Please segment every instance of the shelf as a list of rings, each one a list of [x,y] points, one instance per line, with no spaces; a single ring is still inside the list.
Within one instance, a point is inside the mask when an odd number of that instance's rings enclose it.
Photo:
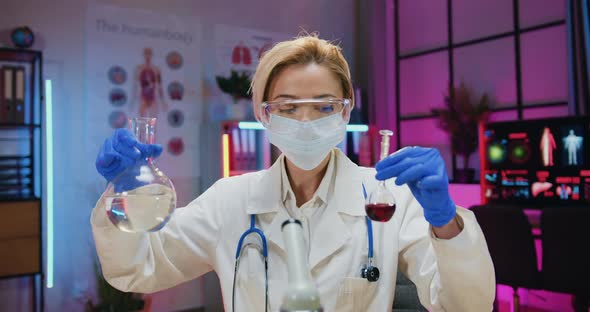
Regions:
[[[30,63],[41,57],[41,52],[39,51],[23,49],[4,48],[0,48],[0,60],[4,61],[21,62],[26,62]]]
[[[22,178],[16,178],[16,180],[22,180],[18,183],[8,182],[0,180],[0,191],[10,189],[25,187],[29,189],[32,185],[31,181],[25,181],[28,179]]]
[[[41,199],[33,195],[9,195],[7,196],[0,196],[0,202],[13,202],[32,201],[38,201]]]
[[[10,137],[6,138],[0,137],[0,141],[29,141],[30,139],[30,137]]]
[[[39,275],[43,275],[41,271],[37,272],[29,273],[16,274],[8,275],[4,275],[0,276],[0,279],[13,279],[27,277],[31,277]]]
[[[4,165],[0,165],[0,171],[5,170],[24,169],[31,168],[32,166],[32,164],[11,164],[13,165],[7,164],[2,164]]]
[[[44,98],[43,93],[43,52],[37,50],[0,47],[0,63],[4,65],[25,67],[25,118],[13,119],[0,121],[0,187],[0,210],[11,217],[0,223],[0,254],[11,254],[0,261],[0,279],[29,276],[44,275],[43,258],[44,244],[48,245],[47,254],[53,254],[53,240],[45,242],[45,238],[42,234],[44,215],[43,207],[45,200],[42,195],[44,174],[43,133]],[[31,281],[31,305],[36,310],[44,311],[44,277]],[[48,275],[53,276],[53,266],[47,266]]]
[[[5,193],[3,192],[16,193],[20,194],[17,196],[22,196],[21,194],[25,192],[26,191],[27,193],[31,191],[32,191],[32,183],[28,182],[26,183],[15,184],[9,183],[0,183],[0,194]],[[5,195],[9,197],[13,195]]]
[[[24,128],[40,128],[41,126],[40,124],[36,124],[20,123],[0,123],[0,129],[5,129]]]
[[[32,174],[29,173],[25,174],[20,173],[19,175],[18,173],[12,174],[8,174],[0,173],[0,182],[1,184],[3,180],[23,180],[32,178]]]
[[[0,156],[0,161],[5,160],[15,160],[26,159],[31,158],[31,155],[25,155],[27,156],[21,155],[2,155],[4,156]]]

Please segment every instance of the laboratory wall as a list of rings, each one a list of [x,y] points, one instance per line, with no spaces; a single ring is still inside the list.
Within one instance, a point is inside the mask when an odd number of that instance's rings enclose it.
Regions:
[[[431,110],[444,105],[444,97],[448,92],[448,84],[458,85],[463,82],[479,95],[486,93],[493,99],[490,121],[515,120],[565,116],[570,114],[568,99],[568,60],[567,49],[566,0],[481,0],[477,1],[461,0],[438,1],[422,0],[383,0],[380,6],[387,11],[380,27],[389,26],[393,30],[385,31],[378,27],[370,28],[371,32],[389,41],[384,49],[391,71],[380,75],[374,71],[367,75],[376,81],[381,81],[392,89],[389,96],[382,92],[374,92],[386,100],[374,102],[374,111],[390,111],[389,117],[373,117],[375,121],[396,130],[400,137],[400,147],[411,145],[431,146],[440,149],[452,179],[453,158],[447,134],[438,128],[436,119]],[[539,291],[519,289],[521,304],[533,308],[554,311],[571,311],[570,295]],[[450,190],[457,203],[466,207],[480,203],[479,184],[452,184]],[[504,305],[512,301],[512,289],[499,285],[498,298]],[[470,163],[476,170],[476,178],[479,173],[479,156],[476,151],[470,159]]]
[[[94,170],[94,160],[101,142],[87,140],[90,125],[86,97],[89,86],[85,84],[87,72],[86,59],[88,43],[85,34],[87,6],[97,3],[145,10],[192,19],[200,25],[200,71],[192,74],[199,77],[210,77],[215,68],[214,31],[216,25],[227,25],[285,34],[293,36],[303,30],[318,31],[323,38],[339,41],[354,71],[356,57],[353,53],[355,44],[356,0],[318,0],[279,1],[265,0],[239,1],[224,0],[212,1],[105,0],[93,2],[74,0],[51,1],[31,0],[3,0],[0,5],[0,34],[19,25],[27,25],[35,31],[36,41],[33,49],[43,50],[45,77],[54,80],[54,139],[55,222],[54,287],[45,290],[46,311],[82,311],[85,300],[95,297],[93,265],[96,261],[89,221],[91,209],[106,184]],[[214,122],[202,117],[199,137],[187,135],[199,147],[199,175],[187,177],[171,177],[177,189],[180,206],[188,203],[221,176],[219,122]],[[204,306],[210,311],[221,311],[216,275],[209,274],[202,278],[153,295],[151,311],[178,311]],[[0,280],[0,311],[26,311],[30,309],[31,292],[29,278]],[[201,78],[203,101],[194,105],[203,105],[208,99],[207,86],[214,83]]]
[[[395,65],[393,81],[398,80],[392,87],[399,93],[394,105],[399,105],[399,115],[392,123],[399,123],[400,146],[424,145],[437,147],[442,152],[452,177],[453,159],[447,134],[438,128],[432,109],[444,106],[444,97],[448,92],[448,86],[464,83],[478,96],[488,93],[492,101],[491,121],[525,119],[564,116],[568,115],[568,78],[566,16],[566,0],[533,1],[529,0],[490,0],[470,1],[466,0],[436,1],[420,0],[412,1],[392,1],[397,8],[397,15],[392,17],[398,46],[390,53]],[[478,153],[473,153],[469,164],[479,170]],[[456,158],[459,168],[462,163]]]

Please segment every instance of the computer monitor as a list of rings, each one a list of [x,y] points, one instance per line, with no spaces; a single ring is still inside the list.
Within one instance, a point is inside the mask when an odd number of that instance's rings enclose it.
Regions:
[[[530,208],[541,207],[548,205],[586,204],[590,207],[590,117],[568,117],[558,118],[503,122],[495,122],[484,125],[480,131],[480,158],[482,162],[481,178],[482,196],[487,203],[517,203],[530,204]]]

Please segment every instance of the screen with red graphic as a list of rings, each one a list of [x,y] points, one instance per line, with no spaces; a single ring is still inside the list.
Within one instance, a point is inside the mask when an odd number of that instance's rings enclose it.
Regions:
[[[531,208],[566,203],[590,203],[590,117],[570,117],[562,118],[490,123],[486,125],[480,138],[482,159],[482,190],[487,202],[532,203]]]

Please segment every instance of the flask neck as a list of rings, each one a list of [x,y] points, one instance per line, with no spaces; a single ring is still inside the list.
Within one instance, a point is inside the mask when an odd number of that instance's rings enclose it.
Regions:
[[[139,142],[145,144],[155,144],[155,130],[156,118],[136,117],[138,118],[131,118],[129,121],[129,126],[134,135]],[[152,157],[144,159],[148,164],[152,164]]]
[[[155,130],[156,118],[147,118],[142,117],[138,118],[131,118],[129,123],[130,129],[133,133],[138,141],[145,144],[154,144],[155,140]]]
[[[380,160],[382,160],[387,157],[388,157],[389,153],[389,140],[387,139],[383,139],[381,143],[381,147]]]

